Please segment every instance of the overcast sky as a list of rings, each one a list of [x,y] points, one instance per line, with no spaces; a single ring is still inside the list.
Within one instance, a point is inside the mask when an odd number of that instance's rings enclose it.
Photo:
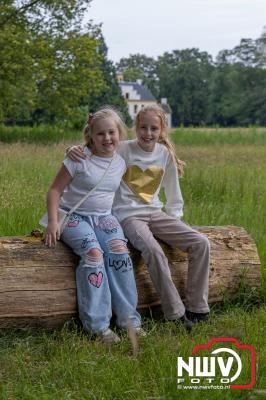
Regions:
[[[175,49],[179,49],[196,47],[202,51],[206,51],[215,57],[221,49],[230,49],[239,44],[241,38],[258,38],[261,34],[263,28],[266,24],[266,0],[93,0],[85,18],[91,19],[96,23],[102,23],[102,30],[109,50],[108,55],[110,59],[116,62],[123,57],[127,57],[131,54],[139,53],[155,57],[162,54],[166,51],[171,51]]]

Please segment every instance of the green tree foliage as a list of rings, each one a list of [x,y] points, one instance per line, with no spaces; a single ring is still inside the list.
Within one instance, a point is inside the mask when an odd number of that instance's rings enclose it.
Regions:
[[[136,55],[131,55],[127,58],[122,58],[116,65],[116,71],[123,74],[123,79],[128,82],[132,81],[136,81],[138,79],[143,79],[143,84],[149,88],[155,97],[159,96],[158,78],[156,69],[157,65],[155,59],[142,54],[134,54]]]
[[[258,39],[241,39],[240,44],[230,50],[224,50],[220,51],[218,55],[216,60],[218,65],[227,64],[234,64],[238,63],[244,66],[249,67],[266,67],[266,26],[261,35]]]
[[[210,82],[209,112],[208,123],[217,123],[222,126],[246,126],[251,124],[262,125],[266,125],[266,70],[256,67],[251,68],[238,63],[234,64],[218,65],[211,77]]]
[[[101,38],[100,45],[98,49],[101,56],[102,60],[100,67],[104,83],[99,92],[96,96],[89,98],[88,104],[90,111],[94,112],[95,110],[104,105],[111,105],[121,112],[123,116],[126,123],[129,124],[132,122],[128,112],[127,106],[124,98],[122,95],[117,79],[117,75],[116,70],[114,65],[107,57],[107,47],[104,40],[103,35]]]
[[[139,54],[131,55],[127,58],[123,58],[116,64],[117,72],[122,72],[125,81],[134,81],[141,78],[158,100],[163,97],[167,98],[173,112],[172,117],[173,125],[209,125],[218,124],[222,126],[232,126],[237,125],[246,126],[251,124],[266,125],[266,26],[258,39],[242,39],[239,45],[230,50],[224,50],[219,53],[215,63],[209,54],[194,48],[167,52],[155,59]]]
[[[266,26],[265,26],[261,35],[257,40],[256,42],[259,50],[259,58],[257,66],[260,67],[265,68],[266,66]]]
[[[167,98],[173,112],[173,125],[181,124],[186,125],[192,124],[197,125],[206,123],[207,113],[208,83],[208,77],[213,67],[211,57],[205,52],[201,52],[197,49],[186,49],[184,50],[175,50],[170,53],[165,53],[156,60],[150,57],[138,54],[132,55],[128,58],[122,58],[116,66],[118,72],[123,74],[124,80],[131,81],[141,78],[146,86],[149,88],[158,101],[163,97]]]
[[[23,23],[26,21],[30,24],[31,28],[34,28],[39,31],[41,29],[45,30],[49,27],[50,30],[64,32],[62,31],[70,30],[74,27],[77,28],[80,24],[84,12],[87,8],[91,1],[92,0],[2,0],[0,7],[0,28],[6,25]]]
[[[266,125],[266,26],[258,39],[242,39],[238,45],[232,49],[221,51],[218,55],[215,64],[209,54],[194,48],[167,52],[155,59],[142,54],[131,55],[127,58],[123,58],[114,66],[107,56],[107,48],[99,25],[95,25],[91,22],[86,25],[82,24],[83,15],[92,0],[1,0],[0,5],[0,121],[9,124],[53,123],[59,121],[72,121],[74,126],[81,127],[88,112],[92,111],[105,104],[112,104],[122,111],[127,122],[131,121],[116,78],[116,72],[122,73],[126,82],[141,79],[159,101],[162,97],[166,97],[172,109],[174,125],[187,125],[219,124],[223,126],[257,124]]]
[[[31,35],[27,28],[27,21],[21,19],[19,24],[15,25],[10,23],[3,26],[0,32],[0,97],[0,121],[9,118],[14,120],[19,119],[24,119],[29,120],[30,114],[34,109],[37,94],[35,85],[32,79],[32,72],[34,68],[34,61],[31,55],[32,50],[31,39]]]
[[[0,118],[2,122],[11,123],[28,123],[53,122],[75,118],[80,112],[80,106],[84,111],[82,115],[87,114],[89,107],[93,109],[103,102],[116,104],[125,111],[125,104],[119,90],[112,64],[107,60],[106,51],[102,52],[103,42],[100,26],[95,25],[91,22],[84,26],[82,24],[83,13],[92,0],[27,0],[22,1],[4,0],[0,7],[0,86],[1,90],[0,103]]]
[[[73,116],[82,99],[88,103],[90,98],[97,96],[104,86],[104,78],[100,68],[102,64],[102,57],[98,50],[100,39],[93,35],[93,30],[89,27],[88,32],[82,33],[75,31],[69,32],[66,37],[59,36],[55,38],[49,43],[45,34],[36,38],[36,48],[38,51],[33,59],[37,60],[36,82],[38,94],[37,105],[34,114],[34,119],[40,122],[41,120],[48,121],[62,120]]]
[[[186,126],[191,124],[196,125],[201,125],[206,124],[207,112],[207,101],[209,93],[208,84],[208,80],[213,68],[211,56],[206,53],[193,48],[194,49],[176,50],[170,53],[165,53],[157,59],[157,74],[159,78],[159,89],[160,97],[167,97],[173,113],[172,117],[174,125],[182,124]]]
[[[211,123],[217,123],[224,126],[237,125],[245,126],[251,124],[262,125],[266,125],[266,67],[266,30],[264,29],[261,36],[257,39],[242,39],[239,45],[230,50],[224,50],[219,53],[217,57],[217,65],[214,72],[210,78],[210,93],[208,109],[209,113],[208,120]]]

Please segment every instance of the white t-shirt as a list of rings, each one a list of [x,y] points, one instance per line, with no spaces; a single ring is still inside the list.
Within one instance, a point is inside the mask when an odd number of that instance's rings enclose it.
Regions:
[[[82,158],[81,162],[75,162],[66,157],[63,162],[73,179],[65,189],[60,200],[60,206],[70,209],[77,204],[79,200],[85,196],[91,189],[95,187],[102,177],[112,158],[94,156],[86,146],[84,150],[87,157],[84,161]],[[113,160],[107,174],[99,186],[79,207],[76,211],[78,213],[85,216],[90,215],[110,215],[115,192],[119,186],[122,177],[125,172],[126,167],[125,162],[119,154],[115,153]]]
[[[183,200],[179,184],[178,174],[176,166],[166,146],[156,143],[153,152],[146,152],[138,145],[137,140],[129,140],[120,143],[118,151],[125,161],[127,166],[126,172],[116,193],[113,206],[113,214],[121,221],[127,217],[139,215],[146,215],[150,213],[160,211],[165,205],[160,201],[159,196],[160,189],[164,188],[166,198],[165,211],[167,214],[176,218],[181,218],[183,214]]]

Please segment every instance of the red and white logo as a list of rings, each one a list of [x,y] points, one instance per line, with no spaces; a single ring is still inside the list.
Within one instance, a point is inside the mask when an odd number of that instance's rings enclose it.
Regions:
[[[250,345],[241,344],[236,338],[213,338],[206,344],[193,346],[192,355],[185,361],[182,356],[177,358],[177,380],[178,388],[189,389],[250,389],[255,385],[256,379],[256,356],[254,347]]]

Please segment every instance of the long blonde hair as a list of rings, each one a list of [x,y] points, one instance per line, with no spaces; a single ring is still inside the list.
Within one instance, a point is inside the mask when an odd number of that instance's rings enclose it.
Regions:
[[[117,111],[114,107],[110,106],[103,106],[93,114],[89,114],[86,124],[83,131],[84,138],[85,142],[85,146],[89,147],[91,149],[93,144],[92,137],[93,133],[93,129],[95,122],[100,120],[101,119],[109,118],[113,118],[117,126],[119,133],[119,139],[121,140],[125,137],[126,131],[126,126],[123,120],[123,118],[119,111]]]
[[[133,127],[136,133],[140,125],[141,116],[147,112],[151,111],[155,113],[159,117],[161,124],[161,131],[160,136],[158,142],[166,146],[174,161],[176,165],[179,177],[183,177],[185,162],[177,158],[174,146],[169,137],[167,119],[164,111],[160,105],[156,104],[148,105],[140,109],[135,118]]]

